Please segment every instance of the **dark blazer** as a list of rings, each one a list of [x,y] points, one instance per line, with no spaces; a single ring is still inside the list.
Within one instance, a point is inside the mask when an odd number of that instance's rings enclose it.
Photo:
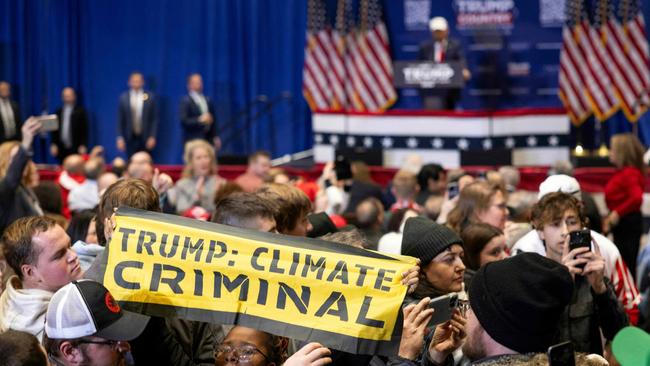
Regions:
[[[143,95],[147,96],[143,103],[142,118],[142,133],[141,138],[145,139],[151,137],[156,137],[158,121],[158,112],[156,106],[155,96],[150,92],[145,90]],[[129,141],[133,136],[133,125],[131,113],[129,90],[123,93],[122,93],[119,99],[119,104],[117,130],[117,136],[122,137]]]
[[[22,184],[23,171],[30,159],[28,154],[21,146],[11,162],[5,176],[0,179],[0,236],[8,225],[17,219],[22,217],[42,214],[37,207],[38,203],[34,194],[30,189]]]
[[[465,68],[466,66],[466,62],[465,58],[460,42],[452,38],[448,38],[447,42],[447,46],[445,52],[444,61],[458,61],[462,63],[462,67]],[[433,40],[421,43],[418,56],[419,60],[426,61],[434,61],[434,44]]]
[[[372,197],[377,198],[384,205],[384,200],[382,192],[380,187],[374,184],[366,183],[357,180],[353,180],[349,193],[349,202],[347,208],[345,209],[345,213],[351,213],[355,212],[356,208],[361,202],[367,198]]]
[[[213,104],[211,98],[205,96],[209,113],[213,116],[214,122],[208,126],[206,126],[198,121],[198,119],[201,114],[200,108],[189,95],[185,95],[181,100],[179,110],[184,142],[197,138],[204,139],[212,143],[213,138],[217,135],[218,127]]]
[[[2,115],[0,113],[0,143],[10,140],[21,140],[22,138],[21,128],[22,124],[22,120],[18,103],[12,100],[10,100],[11,107],[13,111],[15,124],[16,124],[15,129],[15,134],[11,137],[5,139],[4,122],[2,119]]]
[[[88,117],[84,108],[79,105],[75,105],[70,116],[70,129],[72,145],[70,149],[73,153],[77,153],[79,146],[88,146]],[[59,129],[52,134],[52,143],[60,149],[65,148],[62,141],[63,119],[63,106],[55,110],[59,120]]]

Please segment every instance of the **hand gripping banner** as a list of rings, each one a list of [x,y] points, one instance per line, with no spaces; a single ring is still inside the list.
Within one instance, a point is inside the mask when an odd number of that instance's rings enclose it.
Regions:
[[[163,214],[122,207],[116,212],[116,226],[100,267],[104,284],[125,308],[152,316],[185,318],[189,320],[226,324],[237,324],[304,341],[316,341],[333,348],[357,354],[395,354],[399,343],[401,328],[401,307],[407,288],[400,283],[402,273],[416,264],[416,259],[409,257],[384,255],[376,252],[319,240],[259,232]]]

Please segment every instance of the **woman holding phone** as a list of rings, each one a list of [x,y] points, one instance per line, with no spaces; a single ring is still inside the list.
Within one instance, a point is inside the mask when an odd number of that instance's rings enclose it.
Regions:
[[[464,252],[461,238],[452,230],[423,217],[413,217],[406,221],[402,242],[402,254],[415,257],[420,259],[420,277],[418,285],[413,293],[405,299],[405,323],[410,318],[409,314],[416,314],[415,307],[419,309],[429,305],[430,300],[445,295],[462,292],[465,267],[463,262]],[[436,364],[443,364],[453,358],[453,353],[459,349],[465,336],[464,328],[466,319],[459,307],[454,307],[450,318],[440,324],[427,324],[425,338],[406,335],[407,339],[403,337],[400,347],[399,356],[406,359],[414,360],[420,357],[424,342],[428,342],[427,351],[423,356]],[[427,317],[432,318],[434,310],[429,309]]]
[[[39,132],[41,125],[37,118],[30,117],[23,125],[21,129],[22,135],[22,141],[8,141],[0,144],[0,234],[10,223],[21,217],[44,214],[31,187],[36,173],[36,167],[32,160],[30,151],[34,136]]]

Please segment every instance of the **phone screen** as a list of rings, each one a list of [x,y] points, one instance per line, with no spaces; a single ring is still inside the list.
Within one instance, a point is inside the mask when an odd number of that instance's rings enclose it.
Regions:
[[[458,182],[450,182],[447,187],[448,191],[448,199],[450,199],[450,200],[456,197],[459,193],[459,187]]]
[[[575,366],[576,362],[575,356],[575,352],[573,350],[573,343],[568,342],[557,344],[548,348],[548,366]]]
[[[453,314],[453,310],[457,308],[459,304],[458,296],[454,293],[435,298],[430,301],[429,306],[430,308],[434,309],[434,312],[428,326],[431,327],[435,325],[443,323],[451,319]]]
[[[570,250],[577,248],[584,247],[591,248],[591,240],[592,242],[591,234],[589,229],[584,229],[582,230],[576,231],[568,233],[570,234],[569,244]]]

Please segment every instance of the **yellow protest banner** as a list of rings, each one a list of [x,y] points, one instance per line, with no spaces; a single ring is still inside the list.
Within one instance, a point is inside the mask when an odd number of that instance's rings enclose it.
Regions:
[[[123,302],[129,309],[156,316],[174,316],[194,320],[247,326],[305,341],[317,341],[334,348],[354,353],[390,353],[394,351],[401,331],[398,321],[406,289],[400,282],[402,273],[417,263],[413,257],[386,256],[379,253],[319,240],[258,232],[168,215],[121,207],[116,214],[116,225],[109,247],[102,281],[117,300]]]

